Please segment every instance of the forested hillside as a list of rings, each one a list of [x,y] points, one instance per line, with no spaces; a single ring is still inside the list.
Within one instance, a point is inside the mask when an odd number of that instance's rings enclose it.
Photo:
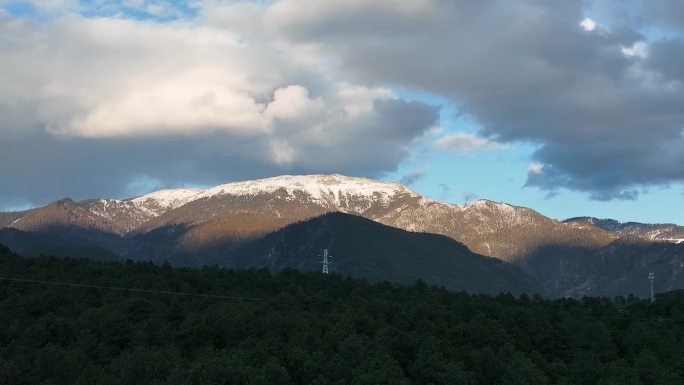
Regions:
[[[684,376],[684,292],[674,292],[659,296],[655,305],[635,299],[544,300],[538,297],[500,295],[495,297],[452,292],[419,282],[410,286],[385,283],[373,284],[338,276],[284,270],[274,277],[266,270],[233,271],[218,268],[180,269],[146,263],[123,263],[41,257],[26,259],[0,247],[0,359],[0,384],[13,384],[469,384],[682,384]]]
[[[303,271],[320,271],[321,267],[314,258],[323,248],[329,248],[333,255],[332,271],[347,276],[365,279],[371,282],[388,281],[398,283],[412,284],[418,279],[454,290],[465,290],[472,293],[497,294],[501,292],[544,294],[543,290],[534,279],[515,266],[497,259],[475,254],[462,244],[442,235],[410,232],[371,221],[365,218],[341,213],[331,213],[288,226],[267,236],[246,244],[233,252],[227,259],[225,253],[216,260],[219,265],[238,268],[265,267],[274,272],[288,267]]]
[[[258,268],[265,267],[274,273],[288,267],[303,271],[321,271],[319,254],[327,247],[333,254],[333,272],[374,282],[386,280],[391,282],[412,284],[417,279],[456,290],[465,290],[476,293],[497,294],[501,292],[545,294],[535,279],[515,266],[496,259],[475,254],[453,239],[440,235],[410,232],[378,223],[362,217],[334,212],[290,225],[272,233],[258,238],[220,243],[190,253],[178,250],[173,239],[181,232],[173,229],[158,229],[138,236],[127,244],[133,246],[134,252],[124,253],[126,240],[108,233],[68,227],[53,231],[31,233],[9,228],[0,230],[0,244],[4,244],[23,255],[32,256],[44,254],[79,258],[124,260],[121,256],[108,250],[120,250],[122,255],[131,255],[160,264],[167,262],[176,267],[198,267],[212,265],[238,269]],[[254,220],[259,221],[258,215],[249,214],[233,225],[236,229]]]

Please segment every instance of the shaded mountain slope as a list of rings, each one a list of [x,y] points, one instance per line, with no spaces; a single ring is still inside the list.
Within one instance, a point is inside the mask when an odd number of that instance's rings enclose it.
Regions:
[[[0,228],[6,227],[10,225],[15,221],[25,215],[25,212],[0,212]]]
[[[495,293],[508,291],[516,293],[541,291],[534,280],[514,266],[495,259],[474,254],[463,245],[442,235],[409,232],[377,223],[361,217],[340,213],[331,213],[307,221],[291,225],[260,239],[251,242],[230,253],[226,261],[220,264],[232,267],[265,267],[277,271],[287,267],[293,267],[303,271],[320,270],[320,256],[322,249],[328,248],[332,256],[331,271],[355,277],[365,278],[374,281],[386,280],[395,282],[412,283],[420,279],[432,284],[475,292]]]
[[[667,242],[650,242],[637,238],[618,240],[599,250],[578,248],[574,249],[550,248],[530,257],[524,269],[536,277],[542,277],[539,283],[556,296],[565,296],[580,297],[585,295],[604,296],[611,296],[632,294],[642,297],[648,297],[651,288],[647,279],[649,271],[656,273],[655,292],[661,292],[684,289],[684,245]]]
[[[52,226],[41,230],[28,232],[11,228],[0,229],[0,244],[6,245],[15,251],[28,256],[51,255],[66,257],[85,257],[95,259],[120,259],[125,249],[125,243],[122,238],[114,234],[93,230],[88,230],[67,226]]]

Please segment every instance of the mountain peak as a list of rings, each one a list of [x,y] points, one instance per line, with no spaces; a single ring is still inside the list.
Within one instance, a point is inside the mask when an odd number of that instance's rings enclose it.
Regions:
[[[419,195],[402,184],[394,182],[388,182],[358,177],[352,177],[336,174],[317,175],[286,175],[256,180],[229,183],[210,188],[199,195],[197,199],[222,195],[247,195],[251,196],[266,193],[273,193],[283,188],[288,194],[293,195],[297,192],[303,192],[315,200],[324,200],[337,199],[341,196],[368,197],[378,196],[388,198],[397,194],[408,194],[414,197],[419,197]]]
[[[506,203],[493,201],[486,199],[480,199],[461,205],[457,205],[463,210],[468,210],[472,209],[479,210],[486,209],[491,210],[495,210],[509,212],[514,212],[517,207]]]

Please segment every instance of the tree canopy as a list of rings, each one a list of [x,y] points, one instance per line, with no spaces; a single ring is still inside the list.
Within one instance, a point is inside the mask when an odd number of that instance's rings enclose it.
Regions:
[[[180,269],[140,262],[122,263],[48,257],[24,258],[0,247],[0,297],[0,384],[352,384],[356,385],[403,384],[684,384],[684,292],[674,292],[659,296],[655,305],[635,298],[595,298],[547,300],[537,296],[502,294],[497,296],[475,295],[429,286],[419,280],[415,285],[373,284],[340,276],[284,270],[275,276],[265,270],[231,270],[215,267]]]

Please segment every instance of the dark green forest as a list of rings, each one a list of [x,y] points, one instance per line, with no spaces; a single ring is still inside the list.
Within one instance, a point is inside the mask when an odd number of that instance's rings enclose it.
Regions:
[[[394,384],[684,384],[684,292],[673,292],[658,296],[655,304],[634,298],[543,299],[537,296],[477,295],[431,287],[420,281],[412,285],[372,283],[340,276],[284,270],[274,276],[266,270],[230,270],[214,267],[179,269],[142,262],[122,263],[48,257],[23,258],[0,246],[0,360],[0,384],[350,384],[367,385]]]

